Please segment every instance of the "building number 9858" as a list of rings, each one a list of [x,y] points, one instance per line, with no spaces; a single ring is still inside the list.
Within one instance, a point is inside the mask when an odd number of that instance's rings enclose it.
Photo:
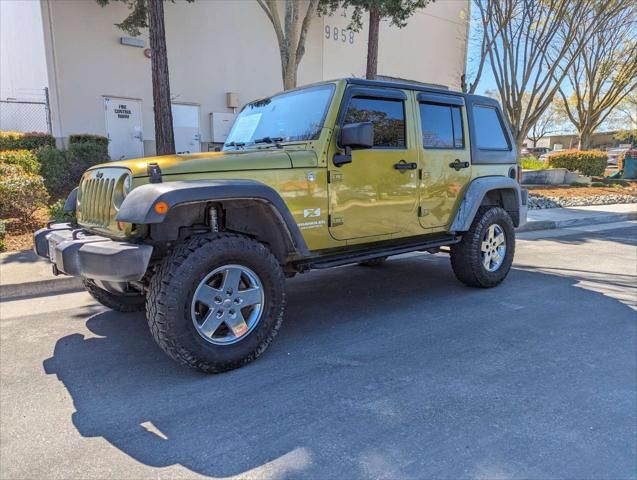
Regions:
[[[354,31],[347,29],[340,29],[337,27],[332,27],[329,25],[325,25],[325,39],[332,39],[335,41],[342,41],[340,42],[345,43],[354,44]]]

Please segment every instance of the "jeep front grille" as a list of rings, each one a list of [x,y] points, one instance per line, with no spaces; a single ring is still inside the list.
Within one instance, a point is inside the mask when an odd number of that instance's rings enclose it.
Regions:
[[[128,170],[120,168],[103,168],[86,172],[80,184],[78,195],[77,214],[80,225],[93,227],[108,228],[114,222],[114,218],[116,211],[114,201],[115,188],[121,187],[121,181],[124,176],[128,175]]]
[[[84,183],[84,188],[82,194],[82,203],[81,218],[84,223],[105,227],[109,225],[110,221],[110,213],[112,202],[113,191],[115,183],[115,179],[91,179]]]

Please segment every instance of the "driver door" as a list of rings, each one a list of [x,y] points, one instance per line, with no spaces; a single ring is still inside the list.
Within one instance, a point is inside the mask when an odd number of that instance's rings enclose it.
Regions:
[[[416,218],[418,194],[418,150],[408,147],[413,144],[411,118],[407,113],[412,111],[411,96],[400,90],[361,88],[350,88],[345,94],[339,118],[339,126],[361,122],[372,122],[374,129],[374,147],[351,151],[352,162],[338,167],[330,164],[330,233],[335,239],[344,240],[384,235],[403,235],[408,224]]]

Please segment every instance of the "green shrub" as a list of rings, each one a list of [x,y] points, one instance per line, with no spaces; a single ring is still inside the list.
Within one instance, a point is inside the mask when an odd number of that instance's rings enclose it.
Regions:
[[[521,165],[522,169],[539,170],[546,168],[546,164],[541,160],[536,157],[527,157],[521,159]]]
[[[4,240],[6,235],[6,221],[0,219],[0,252],[5,251],[6,247]]]
[[[7,150],[18,150],[22,149],[29,150],[36,150],[43,147],[50,146],[55,146],[55,140],[53,136],[47,133],[35,132],[30,132],[26,133],[10,131],[0,131],[0,151]]]
[[[99,144],[107,148],[109,140],[108,138],[100,135],[88,134],[73,134],[69,136],[69,142],[68,140],[69,145],[81,143],[94,143]]]
[[[89,168],[97,164],[109,162],[107,148],[104,144],[85,142],[72,144],[63,152],[53,148],[44,148],[38,151],[38,159],[40,163],[40,172],[44,178],[47,189],[54,198],[63,198],[74,188],[78,185],[82,175]]]
[[[548,157],[548,165],[553,168],[565,168],[570,171],[579,171],[581,175],[592,176],[602,176],[607,166],[608,159],[608,155],[604,152],[597,150],[582,151],[574,150],[566,150],[552,153]]]
[[[16,166],[9,165],[11,171],[5,171],[5,174],[0,176],[0,218],[16,218],[25,223],[32,223],[32,216],[36,209],[46,204],[48,200],[48,194],[41,176],[26,173]]]
[[[70,179],[74,188],[79,182],[84,172],[89,168],[95,165],[108,162],[110,160],[108,153],[107,146],[102,144],[85,142],[84,143],[70,144],[65,153],[71,178]]]
[[[64,211],[65,199],[60,199],[49,206],[49,216],[50,220],[58,222],[72,222],[76,219],[74,213]]]
[[[38,151],[37,155],[40,166],[40,172],[44,180],[45,185],[49,193],[54,197],[62,196],[69,191],[75,186],[69,187],[71,178],[64,152],[51,147],[46,147]]]
[[[32,152],[28,150],[7,150],[3,151],[0,151],[0,164],[6,164],[19,166],[25,173],[37,174],[39,170],[39,164],[36,155]]]

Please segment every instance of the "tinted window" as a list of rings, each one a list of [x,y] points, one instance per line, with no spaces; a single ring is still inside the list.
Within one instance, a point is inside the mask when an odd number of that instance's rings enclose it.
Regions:
[[[422,126],[423,144],[424,148],[464,148],[464,139],[460,107],[455,106],[421,103],[420,110]]]
[[[473,120],[475,128],[477,145],[479,149],[504,150],[511,150],[500,121],[498,113],[494,107],[474,106],[473,111]]]
[[[405,135],[405,124],[404,105],[402,100],[391,100],[372,98],[366,98],[354,97],[350,101],[346,115],[345,114],[344,124],[348,124],[369,121],[373,123],[374,129],[374,147],[404,148],[406,144]]]

